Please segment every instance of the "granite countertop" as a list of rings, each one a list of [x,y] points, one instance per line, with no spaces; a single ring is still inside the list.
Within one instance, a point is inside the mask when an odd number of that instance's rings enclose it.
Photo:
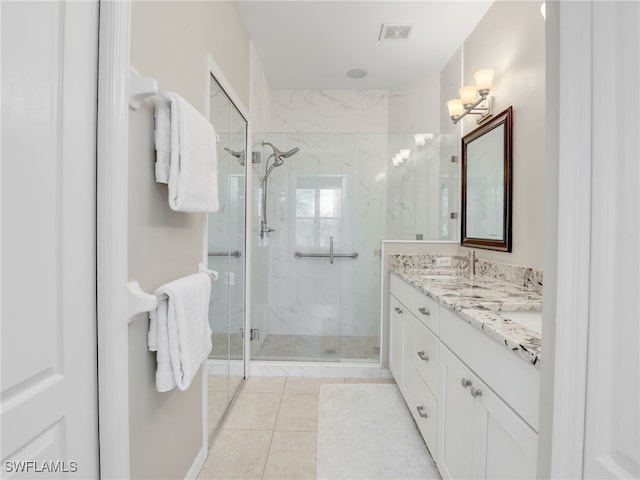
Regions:
[[[522,358],[538,368],[541,361],[541,334],[506,318],[507,312],[538,312],[542,310],[542,296],[538,292],[491,278],[475,276],[471,278],[452,268],[436,269],[408,269],[396,268],[390,271],[401,279],[429,297]],[[426,274],[428,278],[422,276]]]

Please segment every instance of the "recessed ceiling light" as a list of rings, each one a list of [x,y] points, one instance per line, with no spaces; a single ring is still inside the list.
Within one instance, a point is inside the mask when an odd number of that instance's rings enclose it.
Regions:
[[[360,79],[365,77],[369,74],[366,70],[358,68],[351,70],[347,72],[347,76],[350,78],[355,79]]]

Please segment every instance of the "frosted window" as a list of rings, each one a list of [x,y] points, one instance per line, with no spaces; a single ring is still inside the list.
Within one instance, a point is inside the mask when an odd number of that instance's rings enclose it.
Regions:
[[[313,217],[315,210],[315,191],[312,189],[296,189],[296,217]]]
[[[319,194],[319,217],[341,217],[341,189],[320,189]]]

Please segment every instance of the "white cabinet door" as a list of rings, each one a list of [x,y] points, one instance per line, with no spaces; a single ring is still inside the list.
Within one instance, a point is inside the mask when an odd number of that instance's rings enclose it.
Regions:
[[[390,298],[390,317],[389,340],[389,367],[396,381],[402,390],[403,383],[403,346],[404,324],[404,317],[403,319],[404,308],[396,298],[392,296]]]
[[[482,382],[476,378],[473,385],[469,390],[469,396],[473,398],[471,392],[475,395],[474,401],[473,424],[474,435],[473,446],[473,478],[502,479],[536,479],[537,446],[537,435],[528,425],[491,390]]]
[[[467,479],[472,477],[473,429],[473,399],[469,393],[470,386],[475,379],[469,369],[446,348],[441,346],[439,363],[440,381],[440,389],[438,399],[438,421],[437,464],[443,478],[460,479]]]
[[[3,477],[12,475],[43,478],[98,478],[96,295],[96,137],[98,1],[84,2],[1,2],[2,82],[2,240],[2,383],[1,408]]]
[[[464,365],[448,348],[441,346],[440,355],[440,383],[438,437],[438,466],[444,478],[463,479],[472,478],[501,479],[536,478],[537,446],[537,435],[511,408]]]

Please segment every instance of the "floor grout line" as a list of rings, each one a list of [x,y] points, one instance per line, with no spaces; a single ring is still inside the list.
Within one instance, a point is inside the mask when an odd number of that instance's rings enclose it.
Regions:
[[[280,393],[280,397],[277,414],[272,428],[272,432],[270,441],[262,471],[261,479],[264,480],[265,473],[266,471],[266,467],[269,461],[269,457],[271,452],[271,448],[276,429],[276,427],[282,403],[282,400],[284,393],[288,377],[285,377],[285,381],[283,385],[282,391]]]

